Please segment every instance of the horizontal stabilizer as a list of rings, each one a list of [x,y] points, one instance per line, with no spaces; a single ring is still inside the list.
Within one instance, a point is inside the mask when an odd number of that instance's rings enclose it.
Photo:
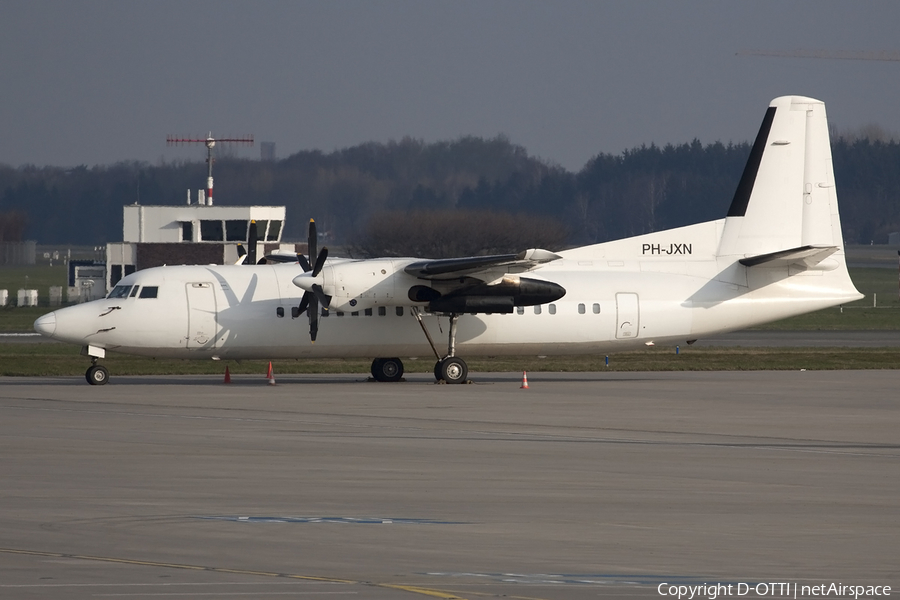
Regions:
[[[738,261],[743,265],[749,267],[764,265],[768,267],[781,267],[796,266],[806,268],[813,268],[838,250],[838,246],[816,246],[808,245],[801,247],[744,258]]]

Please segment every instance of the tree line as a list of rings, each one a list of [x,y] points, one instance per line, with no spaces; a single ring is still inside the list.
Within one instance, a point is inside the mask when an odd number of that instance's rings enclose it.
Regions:
[[[521,250],[525,246],[565,246],[599,242],[724,217],[751,148],[748,142],[732,144],[691,142],[678,145],[642,146],[617,154],[598,153],[577,173],[529,155],[526,149],[502,136],[492,138],[466,137],[432,144],[410,138],[384,143],[368,143],[332,152],[304,151],[273,162],[222,157],[214,165],[216,205],[285,205],[288,209],[284,240],[305,240],[307,220],[312,216],[326,233],[328,243],[344,245],[360,255],[383,254],[433,256],[462,251],[448,240],[467,235],[475,241],[466,246],[481,252]],[[0,233],[6,240],[35,239],[40,243],[95,245],[122,239],[122,205],[138,203],[146,205],[185,203],[186,190],[205,187],[205,161],[160,163],[124,162],[104,166],[68,168],[0,165]],[[900,230],[900,142],[847,136],[834,139],[832,149],[845,238],[848,243],[885,243],[888,233]],[[500,231],[517,231],[526,237],[509,235]]]

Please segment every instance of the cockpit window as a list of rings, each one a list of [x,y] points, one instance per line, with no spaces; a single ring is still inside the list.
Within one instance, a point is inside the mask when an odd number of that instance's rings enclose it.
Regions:
[[[130,297],[134,298],[133,297],[137,296],[140,286],[135,285],[132,290],[130,296]]]
[[[158,290],[158,286],[144,286],[140,293],[139,298],[157,298]]]
[[[122,298],[127,298],[133,286],[127,285],[116,285],[113,289],[108,296],[109,299]]]

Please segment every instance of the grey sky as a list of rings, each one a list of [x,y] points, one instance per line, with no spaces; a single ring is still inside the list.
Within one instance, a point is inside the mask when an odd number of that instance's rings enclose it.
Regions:
[[[279,158],[305,148],[329,151],[366,141],[384,141],[410,136],[432,141],[468,135],[493,136],[501,132],[533,154],[575,170],[600,151],[617,153],[643,143],[752,140],[769,99],[789,93],[824,99],[833,123],[843,131],[874,123],[892,132],[900,132],[900,62],[888,62],[736,56],[742,50],[899,51],[900,2],[668,1],[664,2],[400,1],[78,1],[0,0],[0,164],[103,165],[122,160],[203,159],[203,148],[166,148],[166,134],[254,135],[257,141],[275,141]],[[235,151],[238,156],[259,157],[259,145]]]

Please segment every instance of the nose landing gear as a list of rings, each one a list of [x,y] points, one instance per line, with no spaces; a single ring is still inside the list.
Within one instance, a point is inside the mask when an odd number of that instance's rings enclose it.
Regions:
[[[96,357],[92,361],[92,365],[86,370],[85,375],[87,382],[91,385],[105,385],[109,379],[109,371],[103,366],[96,363]]]

